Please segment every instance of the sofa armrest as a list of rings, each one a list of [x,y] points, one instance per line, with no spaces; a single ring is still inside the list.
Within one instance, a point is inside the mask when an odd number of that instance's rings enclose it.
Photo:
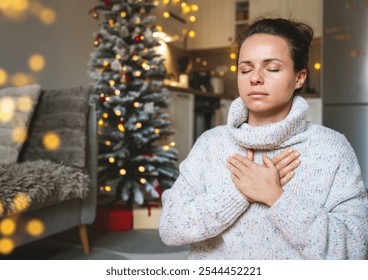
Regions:
[[[90,224],[94,221],[96,213],[97,197],[97,162],[98,152],[97,133],[97,129],[96,108],[94,104],[90,104],[88,118],[88,126],[87,149],[87,161],[86,163],[88,172],[90,176],[91,182],[90,186],[90,190],[86,199],[82,200],[81,205],[81,224]]]

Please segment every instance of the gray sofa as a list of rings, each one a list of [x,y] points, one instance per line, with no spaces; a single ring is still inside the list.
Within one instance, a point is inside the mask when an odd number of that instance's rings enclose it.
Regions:
[[[8,177],[1,182],[3,189],[9,190],[14,187],[10,184],[4,187],[9,181],[18,180],[18,187],[30,197],[30,201],[25,210],[14,213],[4,213],[0,219],[0,223],[6,219],[14,221],[17,229],[6,237],[11,239],[16,247],[79,226],[79,234],[83,249],[86,254],[90,251],[87,230],[87,226],[94,221],[96,212],[97,180],[97,150],[96,115],[95,108],[90,101],[90,88],[80,87],[63,90],[42,90],[39,100],[28,129],[28,138],[20,152],[18,162],[4,167],[0,175]],[[42,145],[43,136],[52,130],[59,136],[60,144],[59,149],[49,150]],[[32,234],[27,227],[32,220],[42,221],[43,229],[41,234]],[[4,237],[4,233],[0,231],[0,238]]]

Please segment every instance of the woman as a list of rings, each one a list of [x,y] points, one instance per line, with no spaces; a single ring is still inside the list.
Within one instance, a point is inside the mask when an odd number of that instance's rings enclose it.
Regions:
[[[180,175],[172,188],[163,193],[163,208],[160,220],[160,236],[167,245],[191,244],[189,258],[194,259],[363,259],[367,257],[368,199],[362,180],[360,168],[353,150],[343,135],[328,128],[307,122],[308,103],[301,97],[293,95],[306,81],[309,49],[313,34],[312,29],[305,24],[283,19],[260,19],[252,24],[247,31],[238,37],[238,86],[240,97],[233,102],[230,108],[227,126],[220,126],[206,132],[198,139],[187,158],[180,166]],[[280,167],[274,156],[282,157],[291,148],[299,152],[301,165],[295,169],[295,160],[283,158],[288,164]],[[295,177],[279,180],[287,168],[286,174],[294,169]]]

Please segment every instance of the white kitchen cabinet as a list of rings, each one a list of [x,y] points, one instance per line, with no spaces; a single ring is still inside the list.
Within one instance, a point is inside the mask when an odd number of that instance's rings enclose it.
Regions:
[[[194,127],[194,95],[189,93],[182,92],[176,91],[170,91],[169,96],[171,102],[169,107],[167,110],[170,115],[170,118],[172,122],[172,127],[175,132],[175,135],[170,136],[170,140],[176,142],[176,147],[179,152],[178,163],[185,159],[193,145]]]
[[[187,50],[193,50],[217,48],[229,47],[235,39],[235,0],[197,0],[196,2],[200,8],[196,14],[197,19],[194,25],[196,34],[195,38],[188,38],[187,45]]]
[[[314,36],[315,38],[322,37],[323,33],[322,21],[323,9],[323,0],[307,0],[309,1],[301,0],[249,0],[249,16],[251,21],[261,16],[267,16],[289,18],[297,20],[302,21],[308,24],[313,28],[315,33]]]

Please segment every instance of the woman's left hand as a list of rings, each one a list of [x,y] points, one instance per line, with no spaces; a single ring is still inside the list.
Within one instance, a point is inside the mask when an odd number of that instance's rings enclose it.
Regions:
[[[263,203],[271,207],[283,193],[279,177],[279,173],[272,161],[263,153],[262,158],[264,165],[260,165],[256,163],[249,158],[238,154],[236,154],[228,158],[227,167],[231,172],[231,178],[234,184],[245,197],[245,198],[251,202],[258,202]]]

